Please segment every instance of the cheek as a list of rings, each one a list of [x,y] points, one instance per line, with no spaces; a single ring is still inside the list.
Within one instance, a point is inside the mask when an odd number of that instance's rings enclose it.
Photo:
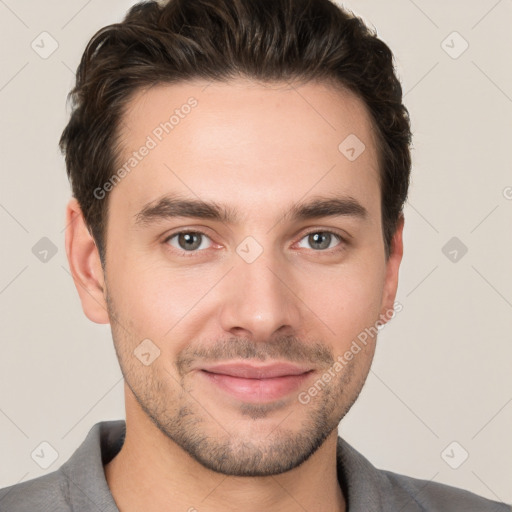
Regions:
[[[358,268],[352,268],[331,273],[328,277],[315,280],[315,286],[309,286],[306,290],[304,301],[318,317],[319,320],[327,326],[325,332],[327,337],[333,340],[333,346],[337,352],[349,345],[365,329],[375,324],[379,317],[383,285],[382,272],[362,266]]]
[[[192,328],[199,324],[199,319],[206,303],[203,299],[218,280],[218,276],[207,273],[197,268],[192,271],[179,270],[157,263],[145,264],[142,258],[126,262],[112,273],[109,284],[119,313],[130,323],[132,332],[140,339],[148,338],[154,340],[162,349],[185,328],[192,334]]]

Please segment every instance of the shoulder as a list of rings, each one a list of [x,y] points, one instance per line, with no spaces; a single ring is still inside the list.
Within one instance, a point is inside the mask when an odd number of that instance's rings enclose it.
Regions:
[[[432,481],[419,479],[377,468],[367,459],[344,440],[338,436],[337,454],[338,472],[340,483],[348,499],[349,509],[353,512],[460,512],[512,512],[512,507],[504,503],[487,499],[465,490]]]
[[[400,495],[411,504],[414,503],[420,507],[420,510],[429,511],[472,512],[512,512],[512,507],[504,503],[487,499],[466,490],[440,483],[414,478],[384,470],[378,470],[382,475],[390,484],[396,495]]]
[[[59,470],[31,480],[0,489],[0,510],[3,512],[32,512],[36,510],[58,512],[63,512],[72,511],[67,498],[68,494],[68,481],[64,474]]]
[[[124,419],[96,423],[90,430],[86,438],[67,461],[57,470],[36,478],[0,489],[0,512],[69,512],[73,510],[83,512],[96,512],[100,510],[107,512],[118,511],[105,478],[103,465],[114,457],[124,443],[125,425]]]

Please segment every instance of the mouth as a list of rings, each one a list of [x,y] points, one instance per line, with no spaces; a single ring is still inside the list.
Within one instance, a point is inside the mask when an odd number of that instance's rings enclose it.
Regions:
[[[259,366],[245,363],[227,363],[223,364],[208,366],[200,368],[200,373],[212,384],[218,389],[242,401],[255,403],[270,402],[283,398],[297,390],[314,371],[312,368],[288,363],[277,363]]]

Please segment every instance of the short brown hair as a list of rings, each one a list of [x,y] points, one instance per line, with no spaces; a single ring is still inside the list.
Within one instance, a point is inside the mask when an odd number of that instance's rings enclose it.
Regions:
[[[71,117],[62,134],[59,145],[65,156],[66,165],[74,196],[78,201],[103,262],[105,257],[105,237],[109,201],[99,199],[92,193],[112,176],[118,163],[120,144],[120,122],[125,108],[137,90],[159,83],[172,83],[194,79],[224,81],[241,76],[266,82],[322,80],[340,85],[354,92],[365,104],[371,114],[378,140],[383,232],[386,256],[407,196],[411,163],[410,150],[411,136],[408,112],[402,102],[402,88],[394,70],[392,51],[359,18],[328,0],[169,0],[165,3],[152,1],[140,2],[129,10],[123,21],[100,29],[89,41],[77,70],[75,86],[69,94],[72,105]]]

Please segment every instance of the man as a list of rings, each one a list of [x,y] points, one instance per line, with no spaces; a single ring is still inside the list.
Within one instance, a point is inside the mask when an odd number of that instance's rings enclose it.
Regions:
[[[379,328],[393,316],[402,251],[403,205],[407,195],[410,166],[410,126],[389,49],[357,19],[326,0],[171,0],[163,5],[148,1],[133,7],[122,23],[106,27],[93,36],[83,55],[72,95],[74,110],[61,139],[74,196],[67,206],[66,251],[85,315],[94,322],[111,324],[114,344],[125,381],[126,421],[96,423],[82,445],[58,471],[0,491],[1,511],[236,511],[510,511],[509,506],[457,489],[379,470],[337,435],[337,426],[356,399],[368,375]]]

